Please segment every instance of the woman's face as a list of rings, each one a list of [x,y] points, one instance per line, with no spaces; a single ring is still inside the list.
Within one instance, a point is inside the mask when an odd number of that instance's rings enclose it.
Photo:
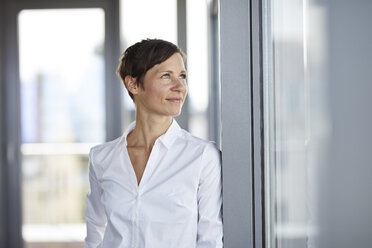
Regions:
[[[135,97],[137,111],[145,111],[149,113],[165,116],[175,116],[179,115],[187,94],[186,73],[182,57],[179,53],[175,53],[165,61],[156,65],[146,72],[143,83],[144,89],[140,88],[138,93]]]

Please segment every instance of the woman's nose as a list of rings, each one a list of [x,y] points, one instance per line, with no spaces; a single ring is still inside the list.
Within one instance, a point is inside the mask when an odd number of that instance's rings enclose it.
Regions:
[[[173,81],[174,85],[174,90],[183,91],[187,91],[187,89],[186,80],[184,79],[176,78],[175,77]]]

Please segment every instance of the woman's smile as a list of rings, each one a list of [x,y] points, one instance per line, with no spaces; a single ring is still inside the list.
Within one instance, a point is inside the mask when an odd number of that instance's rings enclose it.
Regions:
[[[183,99],[179,97],[174,97],[176,98],[168,98],[165,100],[169,101],[173,103],[182,103],[183,101]]]

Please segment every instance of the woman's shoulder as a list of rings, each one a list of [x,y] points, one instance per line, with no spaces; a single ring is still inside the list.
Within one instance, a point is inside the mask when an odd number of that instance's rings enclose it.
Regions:
[[[101,152],[105,150],[111,149],[118,144],[121,139],[121,137],[119,137],[113,140],[109,141],[99,144],[96,145],[91,148],[91,152],[97,153]]]
[[[210,141],[193,135],[187,131],[183,129],[182,130],[181,138],[183,138],[187,143],[191,145],[198,146],[207,152],[211,152],[220,153],[220,151],[217,145],[214,141]]]
[[[111,157],[110,155],[113,155],[117,149],[116,149],[118,146],[121,140],[121,137],[119,137],[115,139],[111,141],[110,141],[100,144],[93,146],[90,150],[89,155],[91,160],[96,162],[100,162],[104,159]]]

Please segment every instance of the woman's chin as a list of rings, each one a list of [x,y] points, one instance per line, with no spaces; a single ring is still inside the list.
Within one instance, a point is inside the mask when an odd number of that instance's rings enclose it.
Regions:
[[[174,117],[179,116],[181,113],[182,112],[180,108],[179,110],[175,111],[171,111],[171,114],[170,115]]]

